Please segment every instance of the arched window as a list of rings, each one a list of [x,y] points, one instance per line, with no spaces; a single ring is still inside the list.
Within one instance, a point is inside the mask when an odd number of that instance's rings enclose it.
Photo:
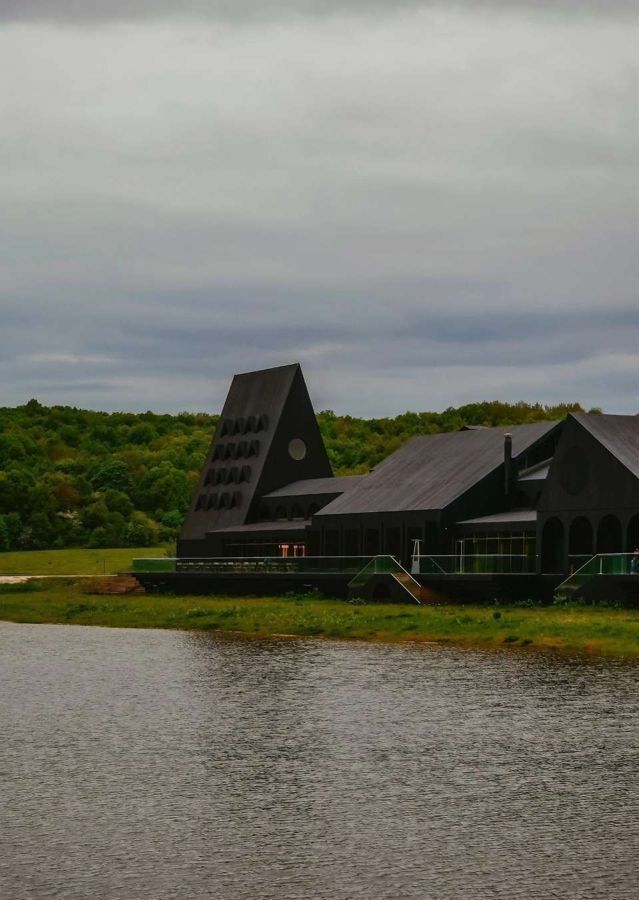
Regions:
[[[589,520],[584,516],[579,516],[573,520],[570,526],[569,537],[569,554],[572,556],[581,556],[592,555],[594,551],[593,542],[593,528]]]
[[[302,508],[299,504],[295,504],[292,509],[291,514],[291,518],[294,520],[304,520],[304,513]]]
[[[623,540],[621,523],[615,515],[606,515],[600,522],[597,531],[597,553],[618,553],[623,551]]]
[[[634,552],[635,549],[639,548],[639,513],[636,513],[630,520],[628,524],[626,548],[627,552]]]
[[[544,526],[542,534],[542,573],[547,574],[563,573],[564,567],[563,558],[564,528],[562,523],[558,518],[554,517],[547,520]]]
[[[284,520],[288,520],[287,510],[282,506],[278,506],[275,511],[275,519],[279,521]]]

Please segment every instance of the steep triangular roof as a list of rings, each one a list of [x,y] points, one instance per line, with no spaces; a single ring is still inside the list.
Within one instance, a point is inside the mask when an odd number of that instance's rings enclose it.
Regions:
[[[504,462],[504,434],[512,434],[512,454],[515,459],[552,432],[560,423],[545,421],[524,425],[461,431],[414,437],[380,464],[350,491],[337,498],[321,510],[317,515],[350,514],[380,512],[444,509]]]
[[[570,414],[578,422],[618,460],[630,471],[639,478],[639,415],[583,414]]]
[[[261,497],[294,479],[330,477],[332,473],[299,363],[236,375],[233,380],[180,537],[182,541],[202,538],[209,532],[244,524],[254,516]],[[297,441],[297,448],[291,456],[290,441]]]

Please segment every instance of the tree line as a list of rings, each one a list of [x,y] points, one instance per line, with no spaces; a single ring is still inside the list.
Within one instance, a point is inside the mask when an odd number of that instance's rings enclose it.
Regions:
[[[157,414],[108,413],[61,406],[47,407],[32,399],[25,406],[0,408],[0,551],[19,549],[58,549],[75,546],[95,547],[150,546],[175,539],[180,528],[219,417],[202,413]],[[394,418],[365,419],[338,415],[329,410],[318,413],[318,421],[335,475],[360,474],[368,471],[412,436],[457,430],[466,425],[506,426],[562,418],[570,411],[583,412],[579,404],[544,405],[493,401],[468,405],[439,412],[405,413]]]

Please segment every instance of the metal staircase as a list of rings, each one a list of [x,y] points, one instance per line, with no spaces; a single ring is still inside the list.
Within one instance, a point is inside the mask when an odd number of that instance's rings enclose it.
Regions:
[[[421,585],[398,563],[400,570],[390,573],[391,575],[411,597],[416,602],[421,605],[420,594],[421,596]]]

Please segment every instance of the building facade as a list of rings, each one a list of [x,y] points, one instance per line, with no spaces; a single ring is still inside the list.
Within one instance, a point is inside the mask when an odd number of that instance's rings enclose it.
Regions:
[[[631,552],[639,543],[639,416],[570,415],[564,420],[498,428],[465,428],[457,432],[414,437],[365,476],[334,477],[299,364],[235,375],[178,543],[178,558],[311,556],[316,557],[369,557],[388,553],[408,567],[416,556],[432,561],[433,571],[453,566],[458,573],[484,570],[566,575],[595,553]]]

